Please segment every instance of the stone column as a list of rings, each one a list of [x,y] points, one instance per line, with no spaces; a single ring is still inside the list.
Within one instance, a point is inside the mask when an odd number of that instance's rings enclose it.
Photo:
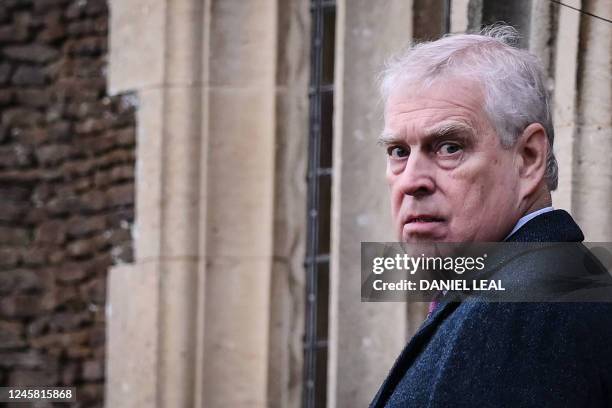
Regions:
[[[136,193],[135,263],[111,270],[108,291],[108,376],[106,400],[107,407],[267,407],[269,351],[270,277],[273,261],[273,225],[275,166],[275,95],[277,7],[274,0],[205,0],[115,0],[111,9],[110,92],[135,91],[139,99]]]
[[[553,110],[553,117],[555,128],[555,139],[554,146],[559,168],[559,180],[558,189],[552,194],[553,204],[556,208],[562,208],[573,213],[572,199],[574,192],[575,176],[574,178],[576,129],[577,76],[578,62],[578,52],[580,32],[580,14],[573,10],[561,6],[558,10],[558,22],[555,33],[554,77]],[[581,7],[581,0],[574,0],[566,3],[577,8]]]
[[[610,199],[612,195],[612,165],[610,158],[612,151],[612,64],[612,24],[587,16],[582,16],[580,22],[578,76],[577,117],[575,163],[575,168],[572,192],[572,206],[577,220],[583,229],[587,240],[594,241],[612,241],[612,212],[610,208]],[[608,17],[612,15],[612,3],[607,0],[583,0],[582,8],[594,14]]]
[[[305,290],[305,271],[304,266],[306,238],[306,180],[309,127],[308,119],[309,109],[308,93],[310,45],[310,2],[301,0],[285,0],[278,3],[277,67],[276,76],[276,143],[274,201],[274,261],[271,273],[268,393],[268,408],[297,408],[301,407]]]
[[[201,149],[203,136],[202,74],[204,2],[198,0],[156,1],[129,0],[111,2],[109,89],[111,93],[135,91],[140,102],[137,117],[137,141],[135,263],[112,269],[109,275],[108,296],[107,407],[185,407],[194,405],[196,385],[195,378],[201,362],[195,358],[201,355],[196,338],[203,311],[197,306],[204,282],[199,224],[201,217],[201,165],[206,161]]]
[[[206,227],[202,229],[206,236],[206,273],[204,346],[203,407],[267,407],[268,354],[270,298],[270,273],[273,261],[273,226],[275,142],[275,94],[277,5],[273,0],[224,0],[212,2],[210,25],[210,69],[208,99],[209,143]]]
[[[463,33],[467,31],[470,26],[468,8],[469,10],[469,0],[451,0],[451,16],[450,33]]]
[[[390,207],[387,187],[384,180],[385,154],[376,144],[376,139],[382,128],[382,105],[379,101],[375,78],[385,58],[407,44],[411,38],[412,2],[403,0],[385,1],[375,7],[367,0],[342,0],[337,3],[336,89],[334,143],[334,178],[332,212],[332,248],[330,302],[330,333],[328,402],[330,407],[367,407],[405,343],[406,337],[406,303],[361,303],[360,298],[360,241],[394,241],[390,220]]]

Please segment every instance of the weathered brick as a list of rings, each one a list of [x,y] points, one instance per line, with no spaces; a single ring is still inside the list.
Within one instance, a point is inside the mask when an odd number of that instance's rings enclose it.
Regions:
[[[79,281],[83,279],[88,276],[88,269],[86,263],[71,263],[60,266],[57,270],[57,278],[59,282],[66,283],[71,283]]]
[[[0,85],[4,85],[4,84],[8,83],[12,71],[11,67],[12,66],[7,63],[1,63],[0,66]]]
[[[41,127],[29,128],[23,128],[17,127],[12,129],[11,136],[17,141],[22,144],[32,145],[34,146],[42,144],[48,140],[48,133],[46,129]]]
[[[106,220],[104,216],[89,216],[85,217],[77,216],[70,219],[67,223],[67,227],[68,235],[72,238],[76,238],[81,237],[88,236],[94,233],[103,231],[106,227]]]
[[[0,224],[0,245],[7,245],[24,246],[30,244],[30,234],[28,230],[23,228],[16,227],[2,226]]]
[[[59,121],[54,123],[49,126],[49,134],[50,140],[55,141],[65,141],[69,140],[72,132],[72,124],[66,121]]]
[[[107,6],[107,2],[104,0],[88,0],[84,7],[84,11],[87,16],[95,16],[103,14],[107,14],[108,11]]]
[[[7,106],[13,103],[14,99],[14,94],[13,90],[9,89],[0,89],[0,106]]]
[[[46,13],[50,11],[56,9],[62,10],[71,0],[36,0],[34,3],[34,11],[37,13]]]
[[[56,346],[63,347],[69,347],[82,345],[87,343],[89,339],[89,330],[83,329],[85,330],[81,330],[65,333],[54,333],[32,339],[31,343],[34,348],[48,348]]]
[[[87,381],[96,381],[104,379],[104,366],[103,361],[95,360],[88,360],[83,363],[82,374],[82,378]]]
[[[48,252],[45,248],[35,247],[31,247],[26,249],[22,252],[22,258],[24,266],[40,266],[46,264],[48,256]]]
[[[72,242],[67,245],[67,253],[74,258],[81,258],[93,255],[97,248],[96,241],[92,239],[82,239]]]
[[[89,345],[94,348],[104,347],[106,336],[106,332],[104,326],[98,325],[90,329],[89,341]]]
[[[64,15],[66,19],[71,20],[78,19],[82,17],[84,13],[84,3],[82,2],[78,2],[78,1],[70,4],[65,11]]]
[[[0,196],[3,200],[20,201],[29,199],[31,192],[31,190],[22,186],[14,186],[3,184],[5,185],[0,185]]]
[[[134,260],[134,253],[133,246],[131,241],[127,241],[119,244],[114,245],[111,251],[114,261],[114,263],[132,263]]]
[[[104,393],[104,385],[100,384],[92,384],[90,383],[77,387],[77,393],[84,403],[89,403],[102,400]]]
[[[12,84],[20,86],[39,86],[44,85],[47,81],[47,75],[44,68],[42,67],[26,65],[20,65],[17,69],[12,78]]]
[[[45,43],[53,43],[64,38],[66,35],[66,31],[63,25],[56,23],[51,23],[53,24],[48,24],[46,28],[38,35],[37,39]]]
[[[24,106],[29,107],[38,108],[42,108],[46,106],[50,103],[50,95],[48,91],[43,89],[22,89],[15,92],[15,96],[18,103]]]
[[[53,314],[48,321],[49,329],[53,332],[62,332],[73,331],[89,324],[92,320],[91,313],[87,311],[78,312],[72,311],[62,312]]]
[[[32,164],[33,162],[32,150],[26,146],[22,145],[12,145],[10,146],[4,146],[0,147],[0,168],[7,167],[26,167]]]
[[[45,222],[38,227],[35,234],[35,242],[42,244],[47,244],[60,245],[64,243],[66,239],[66,228],[65,223],[60,220],[51,220],[46,222]]]
[[[52,144],[38,147],[35,152],[37,158],[39,163],[44,166],[52,166],[62,162],[68,158],[73,150],[71,145],[65,144]]]
[[[38,295],[15,295],[0,299],[0,315],[12,318],[22,318],[33,317],[42,311],[41,303],[42,298]]]
[[[64,46],[64,52],[72,56],[99,56],[107,51],[107,42],[105,38],[97,36],[91,36],[67,41]]]
[[[79,364],[72,362],[68,362],[62,367],[60,376],[60,380],[62,385],[71,385],[80,380],[80,373]]]
[[[0,349],[5,349],[20,348],[26,345],[23,333],[24,333],[24,328],[22,323],[16,322],[0,321]]]
[[[79,198],[72,196],[58,196],[60,197],[55,197],[48,202],[46,206],[49,212],[55,215],[64,215],[68,213],[76,212],[80,208],[81,204]]]
[[[81,207],[85,212],[96,212],[101,210],[105,208],[107,204],[107,200],[106,195],[102,192],[97,190],[93,190],[80,197]]]
[[[20,254],[18,250],[14,248],[0,248],[0,269],[4,269],[11,268],[15,267],[18,263],[20,259]]]
[[[126,184],[114,186],[110,188],[107,192],[109,197],[109,201],[111,205],[116,206],[132,204],[134,201],[134,196],[135,192],[134,189],[134,185],[130,183],[131,184]]]
[[[108,123],[104,119],[98,118],[87,118],[86,120],[76,125],[75,130],[76,134],[86,134],[103,131],[108,127]]]
[[[25,212],[27,207],[23,202],[17,202],[6,200],[0,202],[0,221],[11,222],[19,222],[21,218]]]
[[[17,46],[11,46],[3,49],[3,53],[7,58],[19,61],[34,63],[45,63],[57,58],[59,54],[58,50],[46,45],[38,44],[29,44],[31,45]]]
[[[21,26],[14,24],[8,24],[0,26],[0,43],[19,43],[27,40],[29,31],[27,26]]]
[[[27,350],[29,351],[14,352],[16,351],[10,352],[5,351],[0,353],[0,367],[9,368],[19,367],[22,368],[37,369],[54,367],[57,363],[56,359],[48,355],[43,354],[35,350]]]
[[[58,375],[56,371],[50,368],[46,368],[43,370],[15,369],[9,376],[9,385],[17,385],[22,387],[47,386],[52,386],[56,385],[58,379]]]
[[[136,136],[135,129],[131,128],[126,128],[124,129],[120,129],[116,131],[114,135],[116,139],[119,146],[134,146],[136,142]]]

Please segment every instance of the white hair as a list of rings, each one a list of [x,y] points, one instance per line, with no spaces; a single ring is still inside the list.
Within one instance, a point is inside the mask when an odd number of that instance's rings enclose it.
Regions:
[[[499,136],[502,146],[509,147],[514,144],[527,126],[532,123],[540,123],[544,128],[548,138],[549,146],[546,167],[545,178],[550,191],[556,189],[558,182],[558,169],[553,150],[554,132],[548,95],[544,85],[542,67],[537,57],[526,50],[515,47],[520,36],[512,26],[496,25],[485,28],[479,34],[460,34],[448,35],[438,40],[411,45],[408,49],[391,58],[380,75],[380,90],[385,103],[391,92],[399,86],[406,84],[427,88],[437,80],[442,80],[451,76],[472,79],[480,83],[484,92],[484,110]]]

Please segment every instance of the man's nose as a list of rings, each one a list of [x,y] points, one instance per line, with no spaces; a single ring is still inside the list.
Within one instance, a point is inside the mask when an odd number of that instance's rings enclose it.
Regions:
[[[399,187],[405,195],[409,195],[418,198],[432,194],[435,190],[434,171],[433,164],[429,161],[427,157],[419,153],[410,155],[403,170],[398,179]]]

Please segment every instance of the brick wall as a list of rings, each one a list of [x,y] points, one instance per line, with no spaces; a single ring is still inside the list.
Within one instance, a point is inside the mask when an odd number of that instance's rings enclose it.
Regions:
[[[132,261],[131,228],[134,216],[134,117],[135,101],[133,96],[109,97],[105,91],[106,82],[108,13],[106,0],[1,0],[0,5],[0,385],[76,385],[80,407],[103,406],[105,322],[104,306],[106,274],[112,264]]]

